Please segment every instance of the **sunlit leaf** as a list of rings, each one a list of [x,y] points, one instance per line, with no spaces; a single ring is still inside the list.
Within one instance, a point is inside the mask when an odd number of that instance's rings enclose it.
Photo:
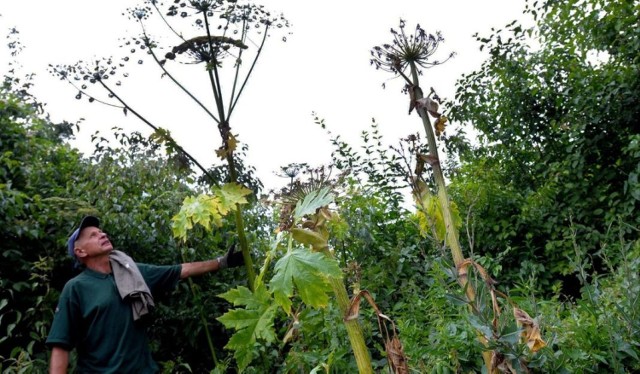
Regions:
[[[219,147],[215,152],[217,157],[224,160],[226,157],[227,153],[224,147]]]
[[[172,219],[172,230],[174,237],[182,240],[186,240],[188,231],[192,229],[195,225],[199,225],[207,230],[211,230],[213,224],[218,227],[222,225],[222,217],[232,210],[236,209],[237,204],[247,204],[246,196],[252,193],[252,191],[236,183],[229,183],[213,190],[213,195],[202,194],[196,197],[187,197],[183,202],[181,209]]]
[[[227,214],[229,210],[235,210],[237,204],[246,204],[247,202],[246,196],[250,195],[252,192],[251,190],[237,183],[227,183],[218,188],[214,189],[214,193],[219,200],[220,204],[219,208],[222,215]]]
[[[231,153],[235,151],[237,147],[237,144],[238,142],[236,138],[233,134],[229,134],[229,138],[227,143],[228,145],[228,152]]]
[[[236,138],[231,134],[230,135],[226,146],[224,145],[219,148],[215,151],[216,155],[221,159],[225,159],[226,157],[234,152],[237,147],[238,142]]]
[[[188,230],[192,229],[194,225],[200,225],[207,230],[210,230],[212,224],[219,226],[222,224],[222,216],[219,210],[220,202],[218,197],[202,194],[196,197],[187,197],[183,202],[181,209],[172,219],[172,229],[174,237],[184,240],[186,240],[186,235]]]

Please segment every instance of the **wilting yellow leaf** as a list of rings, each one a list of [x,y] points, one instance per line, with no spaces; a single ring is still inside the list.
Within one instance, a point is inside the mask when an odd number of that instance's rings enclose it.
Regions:
[[[219,147],[215,152],[218,158],[225,160],[227,153],[224,147]]]
[[[237,142],[237,140],[233,134],[229,134],[229,138],[227,143],[228,145],[227,149],[228,153],[230,153],[234,152],[237,147],[238,140]]]
[[[448,120],[447,116],[442,115],[436,119],[434,126],[435,128],[435,132],[436,136],[440,136],[444,131],[445,129],[445,125]]]
[[[429,232],[433,233],[438,241],[444,241],[446,234],[446,224],[440,202],[438,196],[431,194],[426,186],[417,185],[417,191],[414,191],[414,198],[416,202],[416,215],[418,220],[420,231],[423,236],[428,236]],[[462,222],[457,205],[452,201],[449,202],[453,222],[456,227],[460,227]]]
[[[323,249],[327,247],[328,238],[319,233],[307,229],[293,228],[290,230],[294,239],[302,244],[311,245],[314,250],[319,250]]]
[[[229,155],[233,153],[237,147],[237,143],[238,143],[237,139],[232,135],[234,134],[229,134],[229,138],[227,142],[227,146],[225,147],[224,145],[219,148],[215,151],[216,154],[219,158],[224,159]]]
[[[547,345],[542,339],[538,323],[532,319],[526,312],[518,308],[513,308],[514,316],[518,324],[524,328],[524,330],[522,333],[522,337],[525,341],[527,345],[532,352],[536,352]]]

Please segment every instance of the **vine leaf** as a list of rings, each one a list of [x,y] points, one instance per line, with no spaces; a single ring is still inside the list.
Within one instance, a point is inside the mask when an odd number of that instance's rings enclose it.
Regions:
[[[259,285],[253,293],[248,288],[241,286],[223,293],[220,297],[230,302],[235,306],[242,306],[246,308],[230,310],[217,319],[226,327],[237,330],[224,347],[233,351],[240,372],[247,368],[254,357],[254,345],[257,339],[273,342],[276,338],[274,327],[274,319],[278,305],[273,303],[273,299],[264,285]]]
[[[306,215],[310,214],[314,214],[318,208],[325,206],[329,204],[334,201],[334,195],[330,192],[328,187],[325,187],[318,190],[315,190],[306,195],[304,199],[299,201],[296,205],[294,212],[294,219],[297,221]]]
[[[312,252],[305,248],[298,248],[289,252],[277,262],[274,269],[275,273],[270,282],[270,287],[273,292],[276,301],[289,314],[292,303],[290,299],[293,294],[295,285],[303,302],[310,306],[318,308],[327,306],[329,300],[328,293],[331,289],[327,277],[341,278],[342,274],[337,261],[319,252]]]

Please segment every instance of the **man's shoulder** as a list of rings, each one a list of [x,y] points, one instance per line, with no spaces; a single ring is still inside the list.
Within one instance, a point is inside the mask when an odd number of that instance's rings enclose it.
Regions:
[[[78,274],[69,279],[65,284],[63,290],[70,290],[75,288],[79,286],[78,285],[83,283],[85,278],[85,277],[82,272]]]
[[[76,275],[67,281],[63,289],[67,289],[71,290],[81,288],[85,285],[95,281],[94,277],[90,276],[85,268],[85,270]]]

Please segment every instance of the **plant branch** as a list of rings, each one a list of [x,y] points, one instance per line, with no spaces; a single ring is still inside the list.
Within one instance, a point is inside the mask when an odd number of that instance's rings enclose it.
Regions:
[[[236,60],[235,69],[235,74],[233,82],[233,85],[230,97],[229,105],[227,113],[231,113],[232,105],[238,81],[239,76],[240,68],[242,64],[242,55],[244,50],[240,49],[238,56]],[[244,42],[246,39],[246,19],[243,23],[243,36],[241,40]]]
[[[145,38],[145,43],[149,49],[149,51],[152,56],[154,60],[163,71],[166,76],[167,76],[181,89],[197,104],[217,123],[220,121],[204,106],[204,104],[200,101],[192,94],[168,72],[168,71],[160,61],[155,53],[143,26],[143,34]]]
[[[232,97],[233,104],[230,109],[228,115],[230,116],[234,109],[239,99],[240,95],[241,95],[248,80],[255,66],[263,48],[266,41],[269,26],[267,23],[264,30],[264,35],[255,57],[250,68],[240,89],[235,99]]]
[[[101,80],[103,79],[98,79],[98,82],[112,95],[123,105],[125,109],[129,111],[155,131],[157,131],[160,129],[154,125],[127,104],[109,87]],[[172,138],[169,139],[169,141],[173,147],[174,147],[184,155],[192,162],[208,177],[212,184],[217,185],[214,177],[193,157]]]
[[[80,93],[101,104],[109,106],[116,108],[123,109],[124,107],[109,103],[105,101],[98,99],[94,96],[89,94],[84,90],[80,88],[77,87],[77,85],[67,78],[65,78],[69,84],[80,92]]]
[[[207,68],[214,93],[214,97],[216,101],[216,105],[218,109],[220,120],[222,122],[228,121],[228,118],[225,119],[224,108],[224,104],[222,90],[220,85],[220,81],[218,73],[216,56],[214,52],[214,48],[211,36],[210,28],[208,18],[208,16],[203,11],[206,32],[208,37],[208,42],[212,60],[208,62],[209,66]],[[227,139],[223,139],[226,145]]]
[[[155,1],[150,1],[150,2],[155,9],[156,9],[157,13],[168,28],[179,38],[183,41],[186,41],[182,35],[176,31],[166,19],[164,15],[162,13],[157,6],[157,2]],[[140,20],[141,25],[142,24],[142,20]]]

